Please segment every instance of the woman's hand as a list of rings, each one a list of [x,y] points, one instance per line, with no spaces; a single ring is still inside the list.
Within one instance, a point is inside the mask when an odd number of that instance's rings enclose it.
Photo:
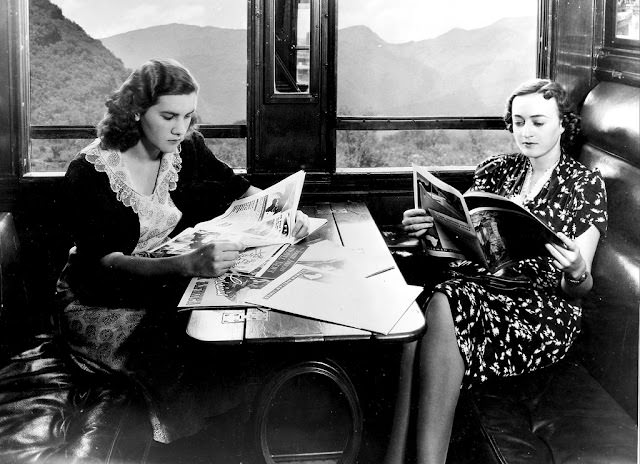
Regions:
[[[241,243],[228,241],[218,241],[204,245],[197,249],[183,256],[185,260],[186,274],[189,276],[212,277],[217,277],[223,274],[233,266],[240,253],[245,247]]]
[[[565,294],[575,298],[581,297],[587,294],[591,289],[593,285],[593,279],[590,273],[591,266],[599,238],[600,232],[592,225],[588,230],[574,240],[569,239],[566,235],[558,232],[558,235],[564,243],[564,247],[549,243],[545,245],[550,254],[553,259],[553,265],[564,273],[561,282],[561,287]],[[572,278],[575,282],[567,281]]]
[[[419,238],[426,234],[427,230],[433,226],[433,218],[427,215],[425,209],[407,209],[403,214],[402,227],[404,231],[408,233],[408,235]]]
[[[304,237],[308,234],[309,228],[309,219],[307,215],[298,209],[296,212],[295,222],[293,232],[293,236],[296,238],[300,238]]]
[[[550,254],[553,259],[553,265],[558,269],[562,271],[569,277],[575,279],[579,279],[585,272],[589,270],[587,264],[583,258],[578,244],[559,231],[558,235],[564,243],[564,247],[551,243],[545,245]]]

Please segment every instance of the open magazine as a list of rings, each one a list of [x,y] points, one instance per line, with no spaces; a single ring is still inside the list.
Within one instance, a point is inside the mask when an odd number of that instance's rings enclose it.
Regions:
[[[553,243],[564,246],[562,241],[551,228],[522,206],[504,197],[492,193],[475,191],[462,194],[455,188],[435,177],[425,167],[413,166],[415,207],[425,209],[434,221],[434,227],[430,228],[422,240],[426,253],[435,256],[467,259],[478,262],[492,272],[498,271],[519,260],[548,254],[544,244]]]
[[[242,242],[247,248],[264,247],[293,243],[302,239],[294,239],[293,228],[305,177],[304,171],[299,171],[274,185],[251,196],[233,201],[226,211],[219,216],[186,229],[168,241],[151,250],[149,255],[158,257],[185,254],[211,242],[223,240]],[[327,221],[323,219],[309,218],[309,234]],[[256,256],[256,252],[249,250],[243,257],[244,261]],[[259,255],[267,255],[264,249]],[[280,247],[272,247],[271,252]]]
[[[249,303],[297,315],[379,333],[388,334],[422,291],[421,287],[408,285],[403,283],[385,281],[384,273],[370,279],[355,275],[351,272],[342,270],[325,270],[299,265],[295,265],[277,278],[265,285],[261,290],[254,292],[246,297]]]
[[[178,305],[178,309],[211,309],[252,307],[257,305],[248,301],[256,293],[294,267],[302,265],[319,271],[335,273],[339,272],[362,279],[379,274],[389,269],[385,263],[377,256],[367,254],[340,246],[328,240],[321,239],[292,246],[284,246],[270,257],[264,264],[248,272],[237,272],[237,265],[230,271],[216,278],[195,277],[191,279]]]

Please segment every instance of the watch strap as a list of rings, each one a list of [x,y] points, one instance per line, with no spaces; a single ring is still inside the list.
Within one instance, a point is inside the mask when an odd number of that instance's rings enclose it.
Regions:
[[[568,284],[576,286],[581,284],[588,278],[589,272],[585,271],[582,275],[575,279],[566,274],[564,275],[565,279],[565,280]]]

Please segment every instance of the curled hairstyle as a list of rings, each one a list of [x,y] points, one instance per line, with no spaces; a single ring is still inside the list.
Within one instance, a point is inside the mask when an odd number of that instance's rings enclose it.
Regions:
[[[136,116],[142,116],[151,106],[155,105],[160,97],[166,95],[187,95],[198,91],[198,84],[188,70],[175,60],[165,59],[155,59],[147,62],[131,73],[122,85],[107,100],[105,104],[107,111],[97,127],[97,134],[101,141],[102,147],[106,149],[112,148],[124,151],[135,145],[143,135],[140,121],[136,121]],[[197,121],[195,115],[191,120],[189,132]]]
[[[509,132],[513,132],[512,108],[513,100],[518,96],[540,93],[546,99],[554,98],[557,104],[559,115],[564,132],[561,137],[561,146],[564,151],[574,155],[582,140],[581,136],[580,117],[574,110],[566,91],[561,85],[553,81],[546,79],[535,79],[524,83],[514,90],[508,100],[504,118],[506,128]]]

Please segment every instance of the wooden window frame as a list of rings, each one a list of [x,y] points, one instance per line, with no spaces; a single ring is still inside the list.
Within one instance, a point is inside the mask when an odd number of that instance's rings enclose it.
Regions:
[[[0,148],[13,156],[0,158],[0,176],[17,178],[30,177],[56,177],[56,173],[27,173],[29,139],[90,139],[95,137],[95,128],[91,126],[55,126],[29,125],[29,58],[28,35],[28,0],[9,0],[0,7],[0,22],[0,33],[7,35],[8,51],[0,51],[0,63],[5,62],[7,66],[0,66],[0,76],[10,83],[10,89],[3,94],[9,95],[11,110],[7,121],[0,121],[8,130],[9,142],[5,141],[4,133],[0,133]],[[328,121],[332,132],[327,139],[334,145],[333,150],[327,150],[334,158],[330,172],[311,174],[323,184],[327,179],[335,178],[335,130],[435,130],[444,129],[467,130],[502,130],[504,126],[501,118],[496,116],[478,117],[418,117],[412,118],[337,116],[334,105]],[[547,13],[553,0],[539,0],[538,31],[538,76],[547,78],[549,71],[549,23],[551,16]],[[208,138],[247,138],[247,172],[251,175],[252,158],[250,125],[241,124],[237,125],[199,125],[198,129]],[[256,5],[269,0],[253,0],[248,2],[248,48],[257,45],[252,42],[251,36],[256,20]],[[249,89],[247,97],[247,107],[250,112],[255,90]],[[337,15],[336,0],[329,0],[329,14]],[[324,66],[318,57],[311,65],[311,73],[318,72],[312,68]],[[312,5],[312,15],[326,15],[326,12],[318,12]],[[390,177],[398,176],[398,169],[390,169]],[[310,92],[304,97],[316,98],[310,86]],[[290,98],[291,94],[281,94],[276,97]],[[376,169],[375,176],[386,177]],[[337,37],[334,30],[329,37]],[[248,60],[247,67],[252,66]]]

